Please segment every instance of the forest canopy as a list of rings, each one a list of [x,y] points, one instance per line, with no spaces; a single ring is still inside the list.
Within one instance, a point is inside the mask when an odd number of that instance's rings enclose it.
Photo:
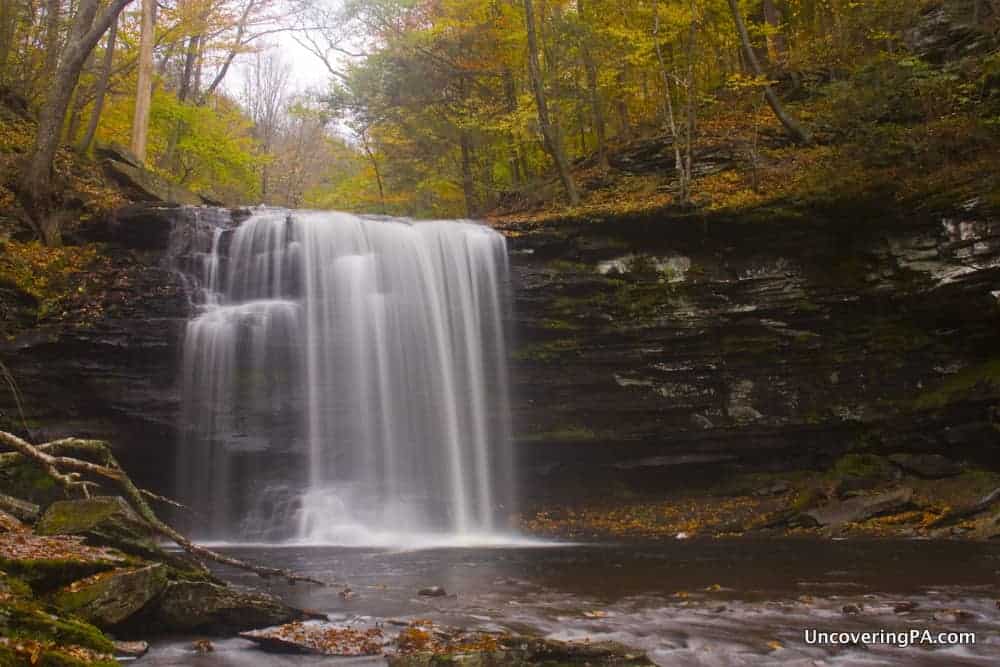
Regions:
[[[609,201],[641,198],[683,206],[761,197],[761,192],[807,179],[809,169],[886,169],[914,163],[922,172],[976,170],[975,159],[996,142],[1000,113],[998,101],[1000,2],[994,0],[323,0],[5,0],[0,11],[0,88],[5,98],[21,100],[39,124],[32,139],[6,137],[0,150],[23,161],[5,173],[0,198],[20,198],[47,240],[44,219],[52,217],[52,159],[35,161],[48,140],[87,155],[101,144],[135,145],[138,123],[145,166],[172,182],[227,202],[325,208],[420,217],[481,216],[491,211],[586,205],[601,190]],[[667,161],[658,181],[622,181],[630,172],[619,156],[625,146],[652,138],[659,140]],[[714,176],[705,159],[722,151],[741,165],[740,178]],[[300,75],[305,68],[325,71],[327,83],[304,88]],[[787,158],[795,150],[792,171],[768,178],[768,164]],[[149,91],[149,112],[135,108],[144,88]],[[945,36],[925,29],[946,22]]]

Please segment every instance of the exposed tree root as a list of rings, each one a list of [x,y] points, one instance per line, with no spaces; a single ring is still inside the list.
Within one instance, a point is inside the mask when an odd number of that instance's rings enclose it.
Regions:
[[[113,457],[105,443],[100,441],[67,438],[35,446],[8,432],[0,431],[0,442],[43,468],[47,474],[68,490],[76,490],[89,497],[90,488],[98,486],[96,482],[83,479],[84,474],[109,480],[117,485],[133,508],[153,531],[167,538],[195,557],[252,572],[263,578],[284,577],[289,583],[304,582],[326,585],[323,581],[294,573],[285,569],[259,566],[214,551],[196,544],[160,519],[146,501],[146,497],[180,506],[178,503],[138,488]],[[96,463],[58,454],[67,448],[93,451],[99,454],[104,463]]]

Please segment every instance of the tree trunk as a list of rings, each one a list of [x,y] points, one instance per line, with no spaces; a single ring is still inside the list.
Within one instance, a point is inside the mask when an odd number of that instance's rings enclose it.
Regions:
[[[478,210],[476,199],[474,177],[472,171],[472,151],[470,139],[466,130],[461,130],[460,135],[462,182],[467,217],[472,218],[476,217]]]
[[[138,80],[132,131],[131,149],[140,163],[145,163],[146,159],[149,118],[151,102],[153,78],[153,55],[156,0],[142,0],[141,25],[141,30],[138,67]]]
[[[670,130],[674,149],[675,168],[678,178],[678,186],[680,203],[687,204],[689,197],[689,191],[688,174],[682,154],[681,139],[675,116],[669,73],[662,52],[662,48],[659,38],[660,23],[659,8],[659,2],[654,2],[654,22],[653,35],[656,55],[659,63],[664,91],[664,98],[667,124]]]
[[[528,47],[529,72],[535,99],[540,128],[545,148],[555,163],[571,207],[580,204],[580,198],[571,172],[569,163],[562,146],[561,138],[552,125],[549,115],[539,59],[538,44],[533,5],[533,0],[524,0]]]
[[[60,55],[59,32],[62,0],[46,0],[46,28],[45,47],[46,51],[44,71],[44,80],[51,80],[57,69]]]
[[[44,242],[50,246],[59,245],[61,241],[60,222],[54,214],[52,168],[59,142],[68,105],[87,58],[111,23],[131,0],[113,0],[98,14],[98,0],[80,0],[69,39],[58,67],[52,80],[47,98],[40,111],[34,147],[22,177],[19,192],[23,204]]]
[[[582,55],[586,70],[591,114],[597,142],[598,164],[601,169],[606,171],[610,168],[608,156],[606,137],[606,124],[604,112],[600,97],[598,68],[588,41],[592,34],[587,19],[585,0],[577,0],[577,8],[581,18],[587,28],[582,44]]]
[[[783,65],[787,62],[787,55],[788,51],[786,37],[781,31],[781,26],[783,19],[782,13],[776,4],[774,0],[763,0],[762,8],[764,17],[771,30],[771,34],[768,39],[776,60]]]
[[[198,53],[198,42],[201,37],[196,35],[189,38],[185,55],[184,68],[178,94],[178,100],[184,103],[188,98],[192,88],[192,80],[195,70],[195,66]]]
[[[619,72],[617,79],[619,88],[616,106],[619,128],[619,136],[626,142],[631,140],[632,136],[632,131],[629,110],[627,102],[624,96],[624,91],[626,80],[626,72],[624,68]]]
[[[92,144],[98,128],[111,73],[113,68],[114,52],[116,44],[118,22],[116,17],[109,29],[102,66],[102,71],[98,81],[92,110],[87,129],[78,146],[79,150],[84,153],[88,152]]]
[[[770,85],[764,85],[764,91],[766,100],[775,115],[785,128],[792,139],[798,143],[808,144],[812,142],[812,136],[797,120],[786,111]],[[739,10],[738,0],[728,0],[744,54],[753,74],[758,77],[763,77],[763,72],[752,47],[747,29]]]

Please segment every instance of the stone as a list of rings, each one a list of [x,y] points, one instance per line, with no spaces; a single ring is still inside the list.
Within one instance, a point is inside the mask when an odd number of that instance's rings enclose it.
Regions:
[[[862,609],[860,605],[854,604],[847,604],[842,607],[842,613],[845,615],[857,615],[862,613]]]
[[[495,665],[503,665],[507,667],[527,667],[547,665],[569,666],[574,665],[598,667],[615,665],[625,667],[646,667],[655,664],[643,653],[611,641],[589,642],[565,642],[553,640],[514,636],[496,640],[496,650],[466,650],[424,651],[387,655],[389,667],[429,667],[433,665],[458,663],[467,667],[485,667]]]
[[[97,546],[110,546],[125,552],[145,557],[158,558],[164,553],[155,543],[151,530],[122,497],[105,496],[56,502],[48,507],[36,526],[36,533],[43,535],[82,535],[86,543]]]
[[[40,517],[40,506],[8,495],[0,494],[0,510],[14,517],[21,522],[34,523]]]
[[[323,623],[292,623],[277,627],[240,633],[240,637],[253,642],[262,650],[280,653],[296,653],[335,656],[368,656],[381,655],[383,651],[383,633],[380,627],[361,628],[357,627],[346,627]]]
[[[843,501],[835,501],[821,507],[807,511],[805,515],[810,517],[822,526],[831,526],[836,527],[844,524],[862,521],[875,516],[893,513],[903,510],[910,505],[913,495],[913,490],[907,487],[903,487],[892,491],[871,495],[854,497]]]
[[[918,608],[919,604],[915,602],[909,601],[906,601],[893,604],[893,612],[897,614],[902,614],[907,613],[913,611]]]
[[[912,454],[901,453],[888,456],[889,460],[906,472],[925,479],[938,479],[956,476],[962,472],[962,467],[939,454]]]
[[[88,546],[82,543],[82,538],[66,536],[41,536],[28,533],[0,533],[0,570],[27,583],[38,592],[48,592],[76,580],[119,567],[125,562],[125,555],[111,549]]]
[[[107,176],[117,183],[129,198],[135,201],[145,201],[184,205],[198,206],[206,203],[200,196],[180,186],[174,184],[142,167],[134,155],[119,147],[111,145],[104,145],[95,150],[96,154],[103,159],[102,165]]]
[[[290,607],[271,595],[255,592],[245,592],[211,582],[179,580],[170,582],[143,624],[163,632],[199,632],[225,634],[278,625],[315,616],[301,610]]]
[[[56,607],[84,619],[98,627],[105,629],[121,624],[136,614],[163,592],[167,585],[167,568],[161,564],[152,564],[142,568],[118,569],[98,574],[83,580],[74,582],[51,595],[50,600]]]
[[[132,660],[142,657],[149,651],[149,643],[145,641],[113,641],[115,656]]]
[[[448,594],[445,589],[439,586],[432,586],[423,588],[418,591],[418,595],[426,597],[444,597]]]

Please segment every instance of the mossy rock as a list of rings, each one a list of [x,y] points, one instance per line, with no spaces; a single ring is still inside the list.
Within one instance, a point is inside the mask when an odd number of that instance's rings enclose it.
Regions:
[[[489,667],[495,665],[502,665],[514,667],[565,667],[589,665],[593,667],[604,666],[641,667],[654,665],[642,651],[633,651],[622,645],[612,642],[561,642],[552,640],[525,638],[515,638],[502,642],[503,648],[493,651],[436,654],[431,652],[388,656],[389,667],[432,667],[448,665],[461,665],[465,667]]]
[[[0,569],[31,586],[36,591],[44,592],[113,568],[119,563],[111,561],[98,561],[80,560],[68,555],[63,558],[8,559],[0,557]]]
[[[65,498],[65,491],[43,469],[36,464],[28,462],[16,462],[10,465],[0,466],[0,486],[6,495],[38,505],[44,505]]]
[[[31,598],[33,594],[29,585],[20,579],[9,575],[7,573],[0,571],[0,598]]]
[[[128,569],[119,569],[98,574],[83,580],[74,582],[52,594],[49,599],[58,608],[81,618],[101,628],[111,628],[125,621],[141,610],[161,593],[167,586],[167,568],[161,564],[155,564],[144,567]]]
[[[839,459],[831,469],[830,474],[836,479],[842,480],[851,478],[869,480],[892,480],[895,476],[895,468],[886,458],[872,454],[850,453]]]
[[[204,581],[170,581],[156,604],[135,621],[143,627],[155,628],[158,632],[203,632],[223,635],[252,629],[279,625],[308,618],[309,614],[286,605],[275,597],[261,593],[239,591],[227,586]]]
[[[36,534],[45,535],[82,535],[87,544],[98,546],[111,546],[127,553],[158,560],[165,554],[154,541],[152,530],[121,497],[95,497],[87,499],[60,501],[49,506],[35,527]]]
[[[23,600],[0,600],[0,637],[6,638],[7,642],[0,646],[0,664],[13,666],[22,665],[44,665],[54,667],[72,667],[87,665],[104,667],[116,664],[112,658],[114,647],[111,641],[97,628],[81,620],[61,618],[51,613],[35,602]],[[35,643],[40,647],[36,661],[31,660],[31,650],[18,650],[18,645],[31,647]]]

